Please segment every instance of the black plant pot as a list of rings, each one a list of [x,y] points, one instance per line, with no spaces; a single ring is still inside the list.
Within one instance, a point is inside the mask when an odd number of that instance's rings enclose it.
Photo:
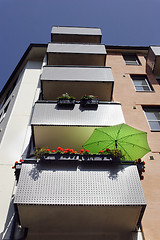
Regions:
[[[58,105],[61,106],[74,106],[75,104],[75,100],[73,99],[58,99],[57,102]]]
[[[94,99],[82,99],[80,100],[80,104],[84,107],[97,106],[98,106],[98,99],[96,98]]]

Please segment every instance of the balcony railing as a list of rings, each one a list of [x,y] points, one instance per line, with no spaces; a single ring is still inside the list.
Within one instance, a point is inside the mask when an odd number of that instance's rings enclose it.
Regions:
[[[101,41],[102,34],[100,28],[92,28],[74,27],[65,27],[53,26],[52,28],[51,37],[51,41],[54,42],[71,42],[88,43],[100,43]]]
[[[78,65],[97,66],[105,66],[106,52],[105,47],[104,45],[96,44],[75,44],[55,43],[49,43],[48,46],[47,50],[48,58],[48,65]]]
[[[20,223],[23,228],[28,228],[28,236],[33,236],[40,240],[45,238],[52,239],[56,236],[61,240],[70,235],[70,239],[74,239],[80,233],[87,238],[92,234],[97,236],[101,233],[112,236],[112,232],[116,233],[122,239],[128,239],[126,236],[136,229],[140,224],[146,204],[136,165],[135,166],[117,165],[112,166],[93,162],[71,163],[67,165],[63,162],[62,164],[58,163],[42,164],[22,164],[17,190],[14,203],[18,212]],[[123,238],[121,235],[123,232]]]

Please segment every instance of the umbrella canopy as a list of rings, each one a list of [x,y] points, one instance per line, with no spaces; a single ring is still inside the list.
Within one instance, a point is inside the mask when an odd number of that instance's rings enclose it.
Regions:
[[[109,148],[110,150],[115,149],[121,150],[127,161],[131,160],[133,161],[144,156],[146,153],[150,152],[150,149],[148,145],[147,138],[147,133],[134,128],[126,124],[120,124],[118,125],[112,126],[110,127],[96,128],[88,140],[83,146],[83,148],[87,149],[92,153],[99,153],[101,149],[102,150],[106,150],[106,148]]]

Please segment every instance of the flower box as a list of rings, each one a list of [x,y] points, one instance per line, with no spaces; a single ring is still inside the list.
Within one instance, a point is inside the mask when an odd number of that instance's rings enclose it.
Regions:
[[[90,154],[86,155],[82,155],[80,156],[82,161],[105,161],[112,162],[116,163],[115,162],[119,163],[120,162],[120,158],[113,157],[113,155],[107,154],[109,155],[94,154]]]
[[[96,106],[98,106],[98,99],[96,98],[92,99],[82,99],[80,100],[80,104],[85,107]]]
[[[57,102],[58,105],[63,106],[65,105],[70,106],[74,106],[75,104],[75,99],[58,99]]]
[[[69,154],[53,153],[48,153],[50,154],[45,154],[40,157],[40,161],[42,162],[44,161],[48,161],[63,160],[78,160],[79,158],[79,154]]]

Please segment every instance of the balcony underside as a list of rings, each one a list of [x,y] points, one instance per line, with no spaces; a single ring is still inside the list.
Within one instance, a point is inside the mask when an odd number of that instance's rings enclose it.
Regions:
[[[63,95],[61,94],[67,93],[71,96],[73,96],[77,99],[75,100],[80,100],[82,96],[87,95],[91,95],[98,96],[98,99],[101,101],[111,101],[112,99],[112,91],[113,85],[112,83],[96,82],[84,82],[66,81],[42,81],[42,89],[43,93],[42,94],[43,100],[55,100],[59,97]],[[53,90],[54,88],[54,92]]]
[[[20,219],[21,226],[29,229],[29,235],[44,236],[49,235],[52,237],[57,235],[58,239],[62,239],[68,235],[72,239],[76,236],[90,237],[94,235],[100,236],[101,240],[107,234],[113,236],[113,231],[117,237],[123,236],[126,240],[130,232],[135,230],[138,222],[140,222],[146,204],[143,193],[136,166],[109,165],[94,164],[89,166],[81,163],[81,165],[76,165],[71,167],[61,164],[23,164],[20,175],[15,201],[18,208],[18,212]]]
[[[101,55],[103,54],[97,55],[99,54],[84,54],[78,53],[80,54],[70,53],[48,53],[48,65],[79,65],[84,66],[82,65],[91,66],[105,66],[105,63],[106,55]]]

